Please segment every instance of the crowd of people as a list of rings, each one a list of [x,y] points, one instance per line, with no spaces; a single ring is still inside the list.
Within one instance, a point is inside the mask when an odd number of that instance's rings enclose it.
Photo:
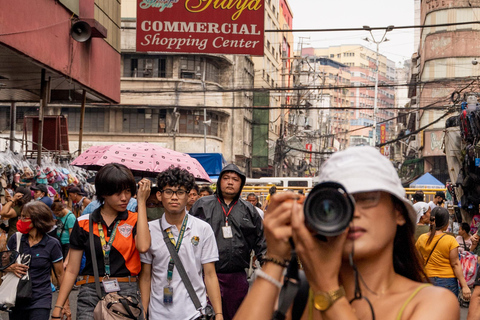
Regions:
[[[273,187],[262,205],[254,192],[241,197],[247,177],[233,163],[224,167],[218,178],[215,193],[209,186],[198,186],[192,174],[178,167],[172,167],[160,173],[154,181],[144,178],[138,181],[126,166],[114,163],[103,166],[95,176],[96,199],[88,199],[79,186],[69,188],[69,199],[50,199],[43,184],[15,188],[13,195],[8,195],[0,213],[8,233],[8,249],[17,248],[15,233],[21,232],[21,252],[31,254],[30,265],[14,263],[4,270],[20,277],[29,272],[32,283],[32,299],[26,304],[17,305],[11,310],[10,319],[71,319],[69,296],[72,289],[78,288],[76,319],[93,319],[94,311],[101,298],[111,292],[134,298],[142,311],[138,319],[203,319],[210,308],[216,320],[271,319],[275,316],[282,287],[286,269],[297,263],[305,274],[309,286],[303,306],[287,313],[287,319],[459,319],[459,297],[470,302],[469,319],[480,319],[480,292],[468,286],[459,259],[459,252],[476,253],[479,236],[470,234],[470,224],[461,224],[457,239],[448,232],[450,213],[442,205],[446,194],[438,192],[431,203],[424,202],[424,195],[418,191],[413,197],[413,204],[407,197],[393,165],[373,147],[354,147],[334,154],[320,169],[319,181],[340,183],[355,206],[349,226],[338,235],[325,237],[320,232],[305,224],[303,209],[304,195],[292,192],[277,192]],[[253,265],[259,266],[254,283],[249,283],[246,270]],[[52,305],[51,283],[54,279],[59,288],[58,297]],[[102,283],[99,297],[96,282]],[[480,283],[478,276],[472,287]]]

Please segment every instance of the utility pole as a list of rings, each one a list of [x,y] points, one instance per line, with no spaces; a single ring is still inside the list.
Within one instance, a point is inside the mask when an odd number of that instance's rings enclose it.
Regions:
[[[371,38],[364,38],[368,42],[372,42],[376,44],[376,60],[375,67],[376,65],[375,88],[374,99],[373,122],[373,129],[372,140],[371,145],[375,147],[376,145],[376,130],[377,122],[376,115],[378,111],[377,103],[378,91],[378,84],[379,62],[379,45],[383,42],[390,41],[386,37],[387,32],[393,30],[394,26],[390,24],[385,31],[380,41],[376,41],[371,29],[369,26],[363,26],[364,29],[370,32]]]
[[[10,114],[10,149],[13,153],[14,149],[15,134],[16,124],[16,103],[14,102],[11,103]]]

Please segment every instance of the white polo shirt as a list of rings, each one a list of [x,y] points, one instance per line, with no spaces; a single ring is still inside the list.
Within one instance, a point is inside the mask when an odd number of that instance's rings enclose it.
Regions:
[[[151,235],[151,247],[146,253],[140,254],[141,262],[152,265],[151,291],[150,293],[149,314],[151,319],[194,319],[201,315],[196,309],[183,283],[176,267],[174,268],[171,285],[173,288],[173,303],[165,305],[163,302],[163,297],[164,287],[168,285],[167,280],[167,270],[170,259],[170,254],[163,239],[163,235],[160,227],[159,220],[149,222],[149,227]],[[201,303],[204,308],[207,303],[206,290],[202,275],[203,264],[218,261],[219,257],[218,250],[213,230],[209,224],[195,217],[188,215],[187,227],[184,236],[179,252],[179,256]],[[179,235],[179,231],[176,226],[169,224],[165,219],[165,215],[161,217],[162,225],[165,230],[170,227],[176,243]]]

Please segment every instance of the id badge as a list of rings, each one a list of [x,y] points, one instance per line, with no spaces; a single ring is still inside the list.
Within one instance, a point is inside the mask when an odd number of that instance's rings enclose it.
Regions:
[[[116,292],[120,291],[120,287],[118,282],[117,279],[111,279],[107,280],[103,280],[103,284],[105,292],[107,293]]]
[[[172,304],[173,302],[173,287],[167,286],[165,286],[163,292],[164,290],[164,304]]]
[[[223,236],[225,239],[232,238],[233,236],[233,235],[232,231],[231,226],[225,226],[223,227],[222,228]]]

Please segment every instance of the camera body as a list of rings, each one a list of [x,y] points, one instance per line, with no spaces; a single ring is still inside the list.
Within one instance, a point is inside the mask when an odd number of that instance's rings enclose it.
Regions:
[[[305,223],[308,229],[316,233],[320,239],[325,239],[325,237],[330,237],[340,235],[349,225],[353,218],[354,210],[354,200],[352,196],[348,194],[346,190],[341,184],[334,182],[324,182],[315,186],[311,191],[305,200],[304,209]]]

